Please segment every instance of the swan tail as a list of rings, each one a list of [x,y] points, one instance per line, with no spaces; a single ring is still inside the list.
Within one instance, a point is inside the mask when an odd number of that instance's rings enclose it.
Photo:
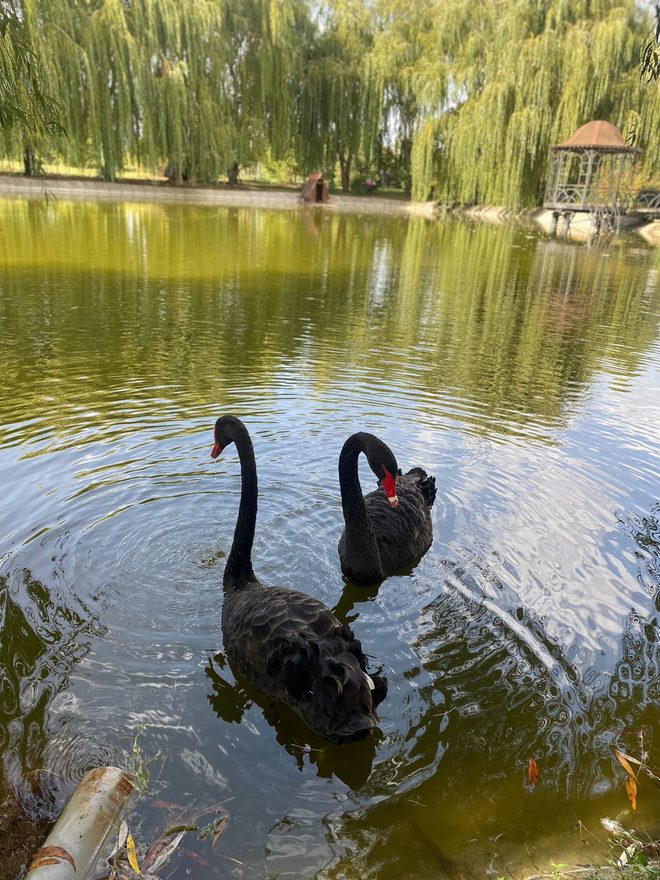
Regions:
[[[289,698],[299,706],[303,713],[309,713],[317,718],[317,726],[323,728],[327,736],[338,742],[345,742],[367,736],[376,725],[377,719],[374,709],[384,698],[387,692],[387,679],[378,673],[371,678],[366,672],[366,659],[359,642],[346,627],[337,627],[336,631],[323,638],[313,638],[297,635],[282,639],[268,660],[268,673],[279,680]]]
[[[410,470],[406,476],[411,475],[417,477],[417,485],[428,507],[431,508],[436,498],[436,477],[427,474],[421,467],[415,467]]]
[[[279,680],[288,694],[295,699],[302,700],[312,689],[319,665],[320,659],[320,649],[318,644],[301,636],[297,635],[281,640],[268,659],[267,668],[268,675],[275,679]]]
[[[372,692],[372,699],[374,708],[376,707],[386,698],[388,690],[388,682],[386,677],[380,674],[382,667],[377,674],[371,676],[371,680],[374,686]]]

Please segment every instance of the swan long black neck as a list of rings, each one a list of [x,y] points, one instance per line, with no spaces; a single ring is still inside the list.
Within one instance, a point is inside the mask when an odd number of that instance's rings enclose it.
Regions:
[[[359,554],[362,564],[370,570],[378,572],[383,568],[375,534],[366,508],[358,474],[358,460],[360,452],[366,452],[372,435],[360,432],[348,438],[342,448],[339,459],[339,478],[344,518],[346,526],[346,538],[347,552],[351,553],[354,547]]]
[[[239,588],[256,580],[252,567],[251,556],[256,524],[258,490],[256,466],[253,445],[247,429],[239,423],[232,427],[231,438],[236,444],[241,466],[241,498],[231,551],[224,572],[224,587]]]

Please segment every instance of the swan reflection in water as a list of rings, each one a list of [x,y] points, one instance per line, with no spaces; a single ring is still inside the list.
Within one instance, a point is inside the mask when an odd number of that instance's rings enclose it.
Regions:
[[[355,606],[377,599],[381,584],[374,584],[366,587],[362,586],[358,586],[349,581],[346,581],[340,597],[336,604],[331,611],[342,624],[349,625],[353,624],[359,617],[359,612],[355,610]]]
[[[240,724],[246,712],[255,704],[261,708],[265,719],[275,730],[277,742],[295,759],[298,769],[303,771],[306,756],[311,764],[316,765],[318,776],[325,778],[335,777],[355,791],[363,787],[368,781],[382,734],[377,730],[368,738],[347,744],[335,744],[315,735],[301,721],[295,712],[279,701],[270,700],[258,689],[239,676],[233,682],[227,678],[228,663],[224,654],[220,652],[209,659],[204,672],[212,683],[213,690],[208,695],[209,702],[214,712],[225,722]]]

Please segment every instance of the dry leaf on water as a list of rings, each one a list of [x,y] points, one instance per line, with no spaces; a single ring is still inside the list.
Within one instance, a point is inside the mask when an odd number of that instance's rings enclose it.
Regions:
[[[623,753],[616,748],[614,751],[617,759],[622,765],[628,774],[626,781],[626,789],[633,811],[637,808],[637,777],[628,760],[631,760],[641,765],[641,763]]]
[[[108,857],[108,861],[111,861],[125,845],[128,837],[129,832],[127,823],[122,819],[117,834],[117,843]]]
[[[614,750],[614,751],[617,758],[627,772],[633,779],[637,780],[637,776],[635,772],[630,765],[629,760],[631,760],[641,765],[641,762],[637,761],[637,760],[626,755],[617,749]]]
[[[538,766],[536,760],[530,757],[528,765],[528,777],[529,783],[533,786],[535,786],[538,780],[539,776]]]
[[[212,847],[214,847],[222,835],[226,828],[228,823],[229,818],[228,816],[224,816],[217,820],[215,824],[213,837],[212,842]]]
[[[144,869],[154,872],[164,865],[169,859],[176,849],[187,832],[185,830],[179,832],[176,836],[169,839],[163,837],[152,846],[145,857],[143,864]]]
[[[127,837],[126,845],[128,860],[131,867],[136,874],[141,875],[142,873],[138,863],[135,842],[133,836],[129,833]]]
[[[148,804],[149,807],[170,810],[181,810],[185,809],[182,805],[172,802],[164,800],[159,799],[155,799]]]
[[[186,851],[186,853],[191,860],[204,867],[212,867],[210,863],[203,857],[197,853],[191,850]]]

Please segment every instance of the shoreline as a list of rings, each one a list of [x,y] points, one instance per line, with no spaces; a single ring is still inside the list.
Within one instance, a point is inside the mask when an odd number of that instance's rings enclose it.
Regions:
[[[298,190],[259,188],[240,184],[234,189],[225,188],[176,186],[162,182],[109,182],[92,179],[53,177],[28,178],[18,174],[0,173],[0,197],[39,199],[55,198],[131,202],[155,202],[194,205],[216,205],[226,207],[264,208],[273,210],[320,209],[336,213],[353,213],[438,219],[445,214],[497,225],[513,222],[534,226],[548,236],[552,236],[552,212],[539,207],[518,211],[496,206],[479,206],[444,209],[435,202],[417,202],[377,195],[363,196],[333,194],[329,203],[318,205],[300,202]],[[638,217],[623,217],[622,231],[640,236],[650,246],[660,246],[660,218],[648,221]],[[574,217],[569,237],[563,240],[584,242],[589,240],[592,231],[588,214]]]
[[[517,211],[497,206],[475,206],[455,209],[450,213],[466,218],[496,225],[500,225],[510,222],[516,222],[537,227],[548,236],[558,240],[584,242],[589,241],[593,232],[590,215],[586,214],[576,214],[571,224],[570,234],[566,237],[553,233],[553,212],[543,208],[530,208]],[[641,236],[650,246],[660,246],[660,218],[653,220],[647,220],[635,215],[623,215],[620,231],[627,234],[632,233]]]
[[[228,207],[256,207],[278,210],[295,210],[302,207],[311,208],[321,207],[325,210],[342,213],[369,213],[433,218],[436,210],[433,202],[414,202],[374,195],[370,196],[332,195],[330,202],[321,206],[300,202],[298,190],[258,189],[240,185],[233,189],[206,187],[177,187],[167,183],[123,182],[109,182],[91,179],[47,177],[31,178],[4,173],[0,175],[0,196],[7,197],[41,198],[58,197],[77,200],[87,199],[131,202],[162,202],[195,205],[216,205]]]

